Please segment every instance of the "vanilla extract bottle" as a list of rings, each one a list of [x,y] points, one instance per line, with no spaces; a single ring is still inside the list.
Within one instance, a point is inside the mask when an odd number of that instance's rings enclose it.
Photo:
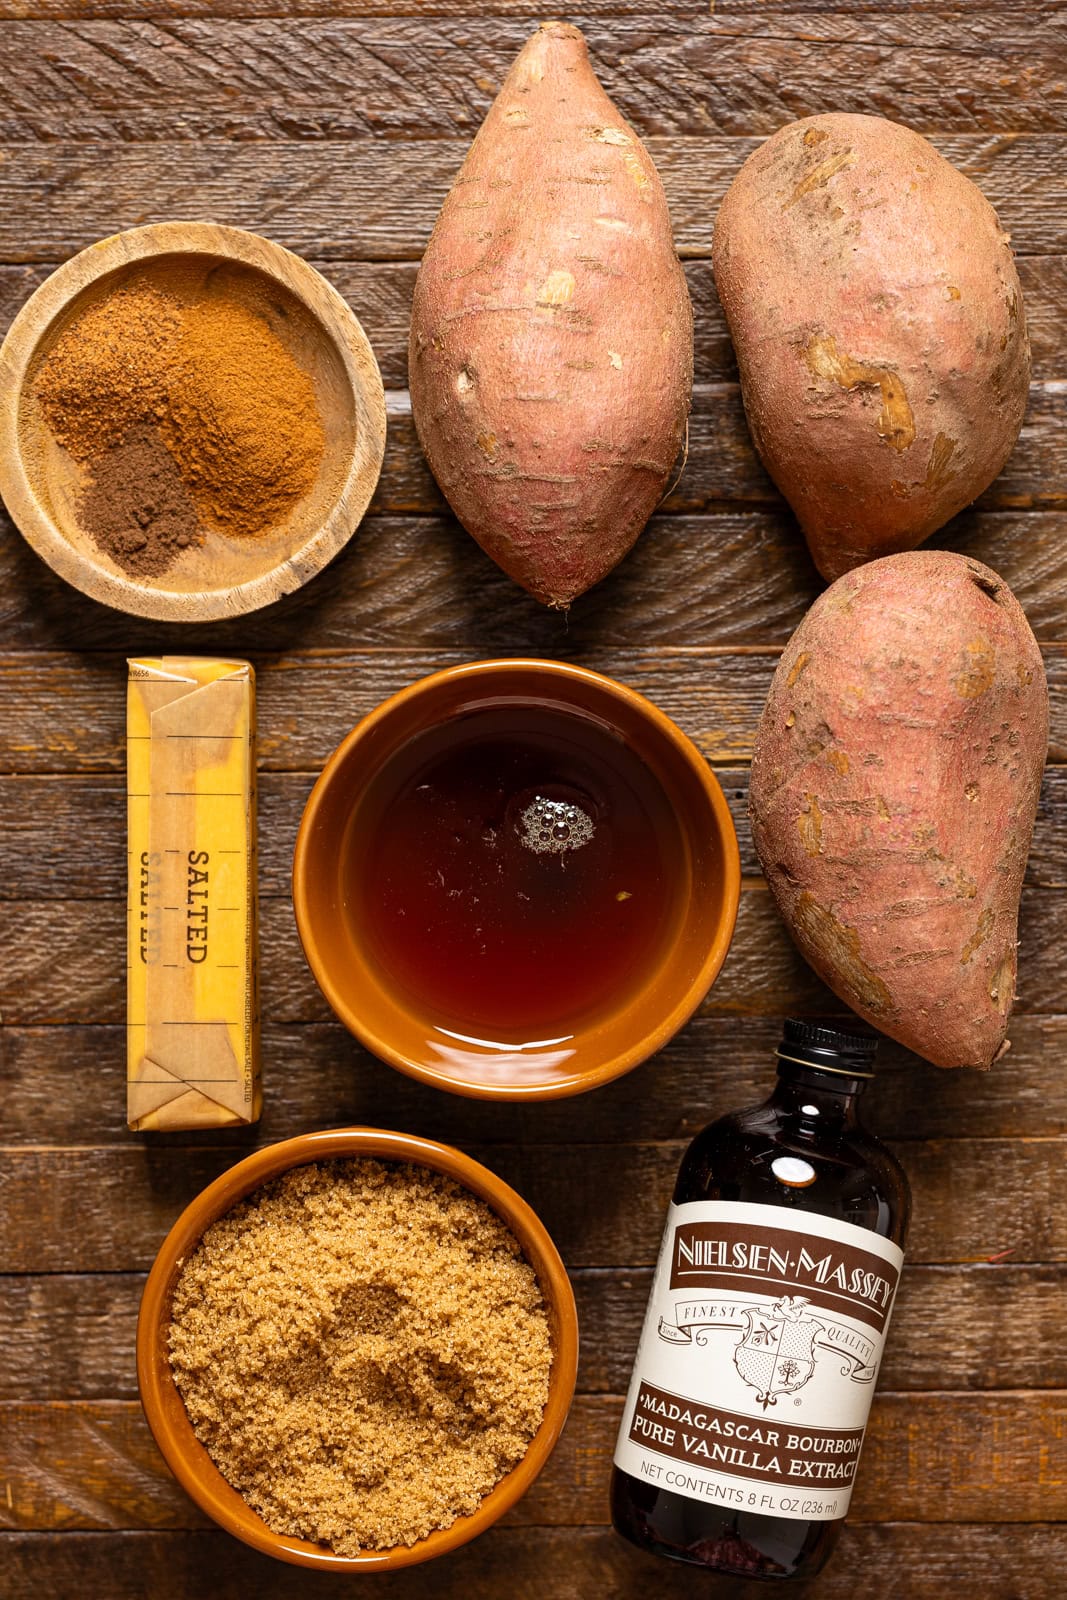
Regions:
[[[778,1084],[766,1103],[716,1120],[693,1139],[679,1171],[616,1449],[611,1492],[614,1527],[642,1549],[721,1573],[770,1579],[812,1577],[825,1563],[846,1515],[901,1265],[910,1208],[908,1180],[892,1154],[859,1124],[857,1102],[873,1072],[876,1039],[787,1019],[778,1055]]]

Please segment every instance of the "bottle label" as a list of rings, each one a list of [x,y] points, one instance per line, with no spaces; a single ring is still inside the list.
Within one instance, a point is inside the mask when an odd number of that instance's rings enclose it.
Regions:
[[[796,1520],[837,1520],[847,1511],[904,1253],[895,1244],[865,1229],[824,1216],[769,1205],[703,1201],[671,1206],[615,1454],[615,1464],[634,1477],[697,1500]]]

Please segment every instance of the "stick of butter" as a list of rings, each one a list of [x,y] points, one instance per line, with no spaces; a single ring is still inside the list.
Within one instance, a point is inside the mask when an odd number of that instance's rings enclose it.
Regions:
[[[167,1131],[256,1122],[260,1114],[256,912],[254,671],[248,662],[189,657],[129,660],[127,707],[128,839],[128,905],[127,1118],[131,1129]]]

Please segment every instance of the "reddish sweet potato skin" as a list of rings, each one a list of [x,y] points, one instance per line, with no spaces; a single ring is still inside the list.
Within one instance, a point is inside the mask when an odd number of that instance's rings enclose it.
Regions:
[[[412,410],[424,453],[444,493],[467,530],[513,579],[550,606],[563,608],[602,577],[628,552],[662,495],[684,439],[692,384],[692,312],[659,177],[644,147],[599,86],[578,28],[551,21],[527,42],[492,106],[442,210],[418,274],[413,307],[409,362]]]
[[[1048,743],[1048,698],[1042,658],[1022,609],[1003,581],[987,567],[957,554],[919,551],[884,557],[838,579],[812,607],[783,652],[756,735],[749,809],[756,849],[782,916],[805,958],[839,997],[876,1027],[936,1065],[988,1067],[1003,1049],[1015,985],[1018,906]]]
[[[1007,236],[980,190],[915,132],[880,117],[834,113],[791,123],[749,157],[726,194],[714,229],[714,275],[735,345],[749,427],[765,466],[795,511],[818,569],[829,581],[866,560],[920,544],[985,489],[1006,463],[1023,421],[1031,366],[1022,295]]]

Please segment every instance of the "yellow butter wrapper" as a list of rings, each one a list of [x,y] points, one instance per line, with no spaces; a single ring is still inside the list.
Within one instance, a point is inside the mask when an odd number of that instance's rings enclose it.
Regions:
[[[254,671],[248,662],[192,657],[130,660],[127,701],[128,883],[127,1121],[137,1130],[185,1130],[255,1122],[260,1114],[256,901]]]

